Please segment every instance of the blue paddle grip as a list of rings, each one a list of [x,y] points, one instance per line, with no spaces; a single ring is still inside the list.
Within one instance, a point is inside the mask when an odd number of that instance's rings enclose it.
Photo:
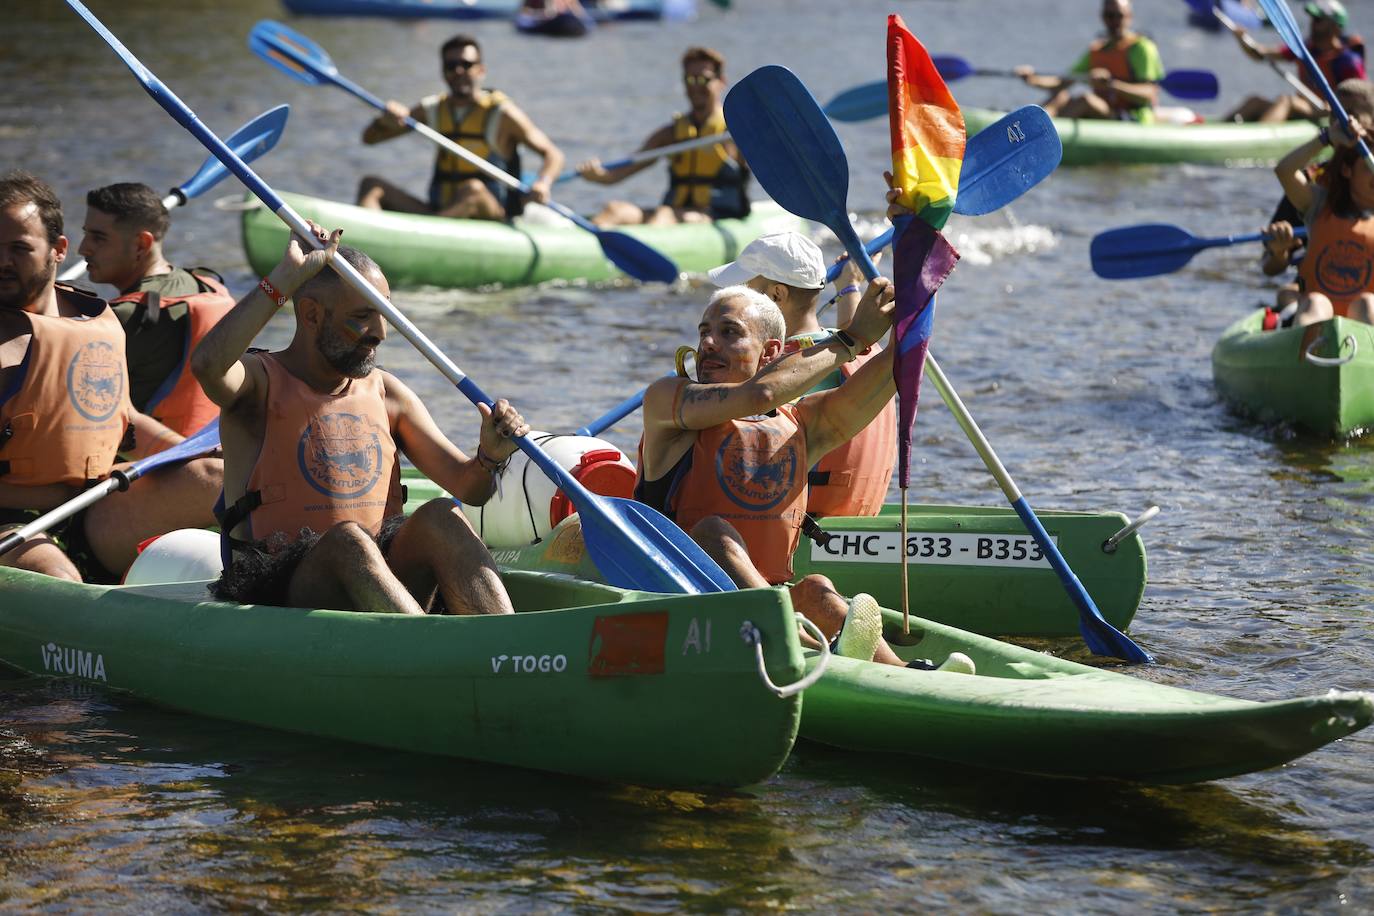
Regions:
[[[875,254],[887,247],[893,240],[895,229],[890,228],[883,233],[876,237],[864,246],[866,252],[871,255]],[[834,282],[844,267],[845,261],[840,261],[831,265],[826,274],[826,282]]]
[[[590,500],[594,497],[581,484],[559,465],[541,448],[525,435],[512,440],[536,465],[553,479],[556,483],[576,504],[580,500]],[[495,402],[469,377],[465,375],[456,386],[459,391],[475,404],[481,403],[491,408]]]

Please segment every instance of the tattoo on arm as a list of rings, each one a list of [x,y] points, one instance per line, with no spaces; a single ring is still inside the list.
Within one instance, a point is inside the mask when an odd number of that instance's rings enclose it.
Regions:
[[[692,402],[708,402],[713,400],[718,403],[722,403],[729,397],[730,389],[724,387],[714,386],[688,385],[684,393],[684,400]]]

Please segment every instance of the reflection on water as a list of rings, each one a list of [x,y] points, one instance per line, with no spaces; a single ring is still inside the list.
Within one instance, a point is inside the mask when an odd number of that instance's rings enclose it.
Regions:
[[[801,746],[777,779],[731,796],[651,792],[315,741],[162,712],[133,702],[15,678],[0,681],[0,905],[59,909],[566,909],[966,909],[974,911],[1275,910],[1370,906],[1374,739],[1362,733],[1276,771],[1185,789],[1058,783]],[[1201,236],[1246,231],[1264,224],[1278,193],[1268,171],[1146,167],[1062,171],[1003,214],[950,223],[963,259],[941,296],[933,349],[1033,506],[1076,509],[1165,510],[1145,528],[1151,579],[1132,633],[1161,660],[1141,676],[1167,684],[1262,700],[1372,685],[1371,443],[1319,444],[1232,417],[1213,392],[1208,352],[1224,326],[1273,293],[1254,272],[1257,249],[1203,251],[1178,274],[1113,284],[1092,276],[1086,246],[1095,232],[1131,222],[1174,222]],[[624,153],[683,103],[674,62],[688,43],[719,47],[733,79],[762,63],[788,63],[820,97],[881,77],[884,4],[858,0],[840,18],[821,0],[750,0],[688,24],[607,26],[583,42],[521,40],[505,22],[289,20],[323,45],[345,74],[382,95],[411,101],[439,89],[435,50],[450,33],[469,29],[483,42],[491,78],[577,159]],[[532,291],[398,291],[395,301],[492,395],[509,397],[540,429],[573,430],[670,368],[676,346],[691,339],[707,288],[697,279],[674,289],[560,284]],[[423,188],[433,155],[413,137],[365,148],[356,139],[371,114],[342,92],[296,84],[255,60],[243,40],[257,18],[284,16],[275,0],[91,1],[96,12],[214,128],[227,131],[281,101],[293,105],[286,136],[258,170],[279,188],[346,200],[366,172]],[[206,154],[150,101],[108,51],[59,2],[16,0],[0,34],[0,166],[22,165],[52,179],[68,206],[68,231],[77,242],[86,189],[132,178],[166,189],[189,178]],[[901,12],[933,51],[963,54],[979,65],[1067,66],[1095,27],[1091,14],[1041,0],[917,1]],[[918,422],[914,499],[997,503],[1002,498],[937,397],[927,390]],[[1172,67],[1207,66],[1221,75],[1224,110],[1244,91],[1282,87],[1239,55],[1231,38],[1187,30],[1181,6],[1140,4],[1136,14]],[[208,199],[240,192],[229,181],[175,215],[169,251],[176,262],[216,267],[240,293],[256,282],[241,254],[236,217]],[[888,131],[877,122],[838,126],[851,158],[850,202],[866,235],[878,232]],[[474,442],[477,414],[395,336],[381,353],[460,445]],[[967,79],[952,87],[963,104],[1024,104],[1035,95],[1008,81]],[[658,166],[614,191],[647,202],[663,191]],[[607,192],[577,181],[558,187],[565,203],[592,210]],[[281,347],[293,331],[287,313],[268,326],[259,343]],[[639,432],[630,418],[607,435],[631,450]],[[1059,640],[1044,647],[1072,657],[1082,649]]]

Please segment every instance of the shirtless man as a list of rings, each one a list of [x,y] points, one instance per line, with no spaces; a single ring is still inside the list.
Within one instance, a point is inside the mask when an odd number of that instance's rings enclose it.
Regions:
[[[600,226],[609,226],[647,223],[659,225],[748,216],[749,204],[746,189],[750,173],[733,141],[724,139],[719,143],[672,155],[669,159],[669,188],[659,207],[646,209],[626,201],[612,200],[592,220]],[[690,139],[726,133],[723,104],[726,87],[723,56],[710,48],[689,47],[682,60],[684,86],[690,108],[687,115],[679,114],[648,137],[640,150],[650,150]],[[585,179],[604,185],[615,184],[653,165],[654,159],[607,171],[597,159],[580,164],[578,171]]]
[[[169,214],[156,191],[142,183],[117,183],[87,193],[87,210],[79,252],[86,260],[91,281],[113,285],[120,293],[110,304],[125,331],[131,398],[134,406],[180,434],[190,436],[218,416],[218,408],[204,394],[189,369],[189,355],[212,326],[235,305],[219,275],[203,268],[188,270],[173,266],[165,257],[162,245],[169,227]]]
[[[409,132],[402,120],[408,115],[448,137],[472,153],[517,178],[521,175],[519,148],[525,145],[543,157],[538,178],[531,184],[528,199],[540,203],[548,202],[551,185],[564,166],[564,155],[527,115],[501,92],[481,88],[486,74],[479,43],[468,35],[456,35],[441,47],[442,75],[450,91],[426,98],[410,109],[395,100],[387,102],[387,111],[369,123],[362,136],[364,144],[382,143]],[[505,220],[521,214],[526,199],[508,186],[489,177],[457,155],[439,149],[427,198],[422,200],[385,179],[369,175],[360,182],[357,204],[367,208],[468,219]]]
[[[529,431],[522,417],[504,401],[479,409],[482,430],[475,457],[468,457],[442,434],[418,396],[392,375],[376,366],[376,350],[387,334],[381,313],[326,265],[333,256],[345,258],[385,296],[390,289],[378,266],[358,249],[340,248],[337,230],[324,249],[309,251],[293,236],[279,265],[210,332],[192,356],[192,368],[209,397],[220,406],[225,462],[223,529],[230,557],[214,591],[221,601],[401,613],[505,614],[514,611],[490,553],[451,499],[434,499],[407,518],[401,517],[400,454],[464,503],[481,505],[491,496],[498,470],[516,447],[511,438]],[[254,338],[287,299],[294,299],[297,326],[289,346],[280,352],[247,351]],[[326,233],[310,225],[323,242]]]
[[[1051,91],[1050,97],[1042,106],[1052,117],[1133,120],[1145,123],[1153,122],[1159,92],[1157,84],[1165,75],[1156,46],[1150,39],[1131,31],[1132,11],[1130,0],[1102,0],[1101,17],[1106,30],[1106,37],[1095,41],[1072,69],[1072,73],[1089,75],[1090,92],[1076,96],[1071,93],[1072,82],[1055,76],[1037,74],[1030,66],[1017,67],[1016,72],[1028,85]]]
[[[870,284],[849,326],[824,342],[784,355],[785,325],[776,304],[744,286],[725,287],[713,295],[700,321],[696,381],[668,377],[651,384],[646,393],[636,498],[668,514],[710,554],[741,588],[786,584],[792,577],[791,558],[799,540],[807,496],[807,468],[868,425],[895,393],[889,346],[839,387],[789,403],[876,342],[891,326],[893,303],[891,282],[882,277]],[[893,665],[904,665],[881,638],[881,616],[872,598],[851,605],[824,576],[810,575],[789,587],[794,606],[831,639],[846,631],[840,652]]]
[[[60,202],[48,184],[24,172],[12,172],[0,178],[0,398],[0,531],[19,527],[79,494],[88,482],[108,476],[121,450],[132,459],[144,457],[181,440],[180,436],[132,408],[123,330],[105,301],[54,281],[68,250]],[[218,458],[202,458],[150,472],[132,483],[128,492],[103,499],[71,519],[0,556],[0,564],[76,581],[116,582],[133,561],[139,542],[174,529],[213,524],[211,508],[221,483],[222,464]]]

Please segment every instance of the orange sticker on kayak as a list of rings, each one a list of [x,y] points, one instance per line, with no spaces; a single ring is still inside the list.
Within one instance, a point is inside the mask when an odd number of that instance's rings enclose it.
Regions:
[[[595,620],[589,653],[588,672],[593,677],[611,677],[662,674],[665,666],[665,650],[669,616],[667,612],[641,613],[599,617]]]

